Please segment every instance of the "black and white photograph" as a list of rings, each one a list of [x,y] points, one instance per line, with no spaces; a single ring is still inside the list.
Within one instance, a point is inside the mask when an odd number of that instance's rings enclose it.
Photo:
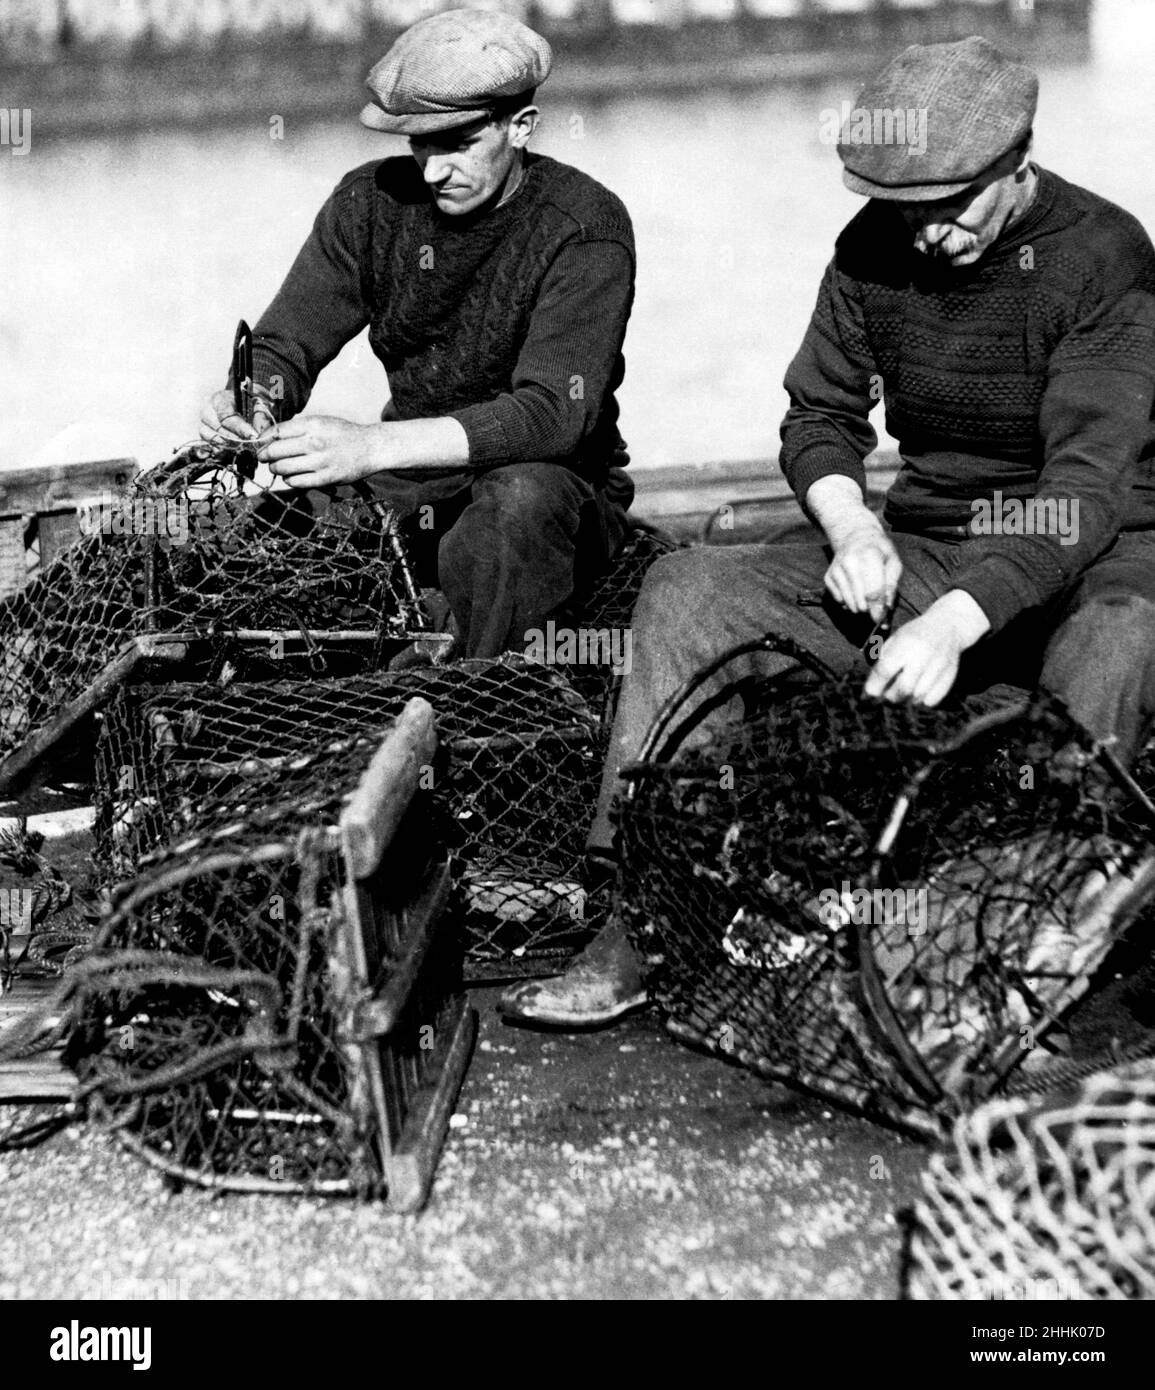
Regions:
[[[982,1363],[1123,1366],[1116,1306],[1155,1298],[1155,2],[1135,0],[0,0],[0,1301],[40,1305],[13,1324],[23,1366],[92,1361],[167,1376],[212,1365],[190,1303],[262,1304],[291,1372],[294,1306],[406,1302],[745,1302],[955,1306],[936,1339],[943,1368],[988,1375]],[[798,1346],[850,1355],[855,1344],[813,1321]],[[934,1310],[908,1309],[902,1335],[927,1336]]]

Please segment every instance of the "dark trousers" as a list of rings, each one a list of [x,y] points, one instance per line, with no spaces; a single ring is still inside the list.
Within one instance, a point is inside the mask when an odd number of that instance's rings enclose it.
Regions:
[[[374,494],[398,511],[422,583],[442,589],[460,631],[465,657],[492,657],[506,650],[524,650],[528,631],[565,612],[566,606],[603,572],[625,539],[633,486],[622,468],[610,468],[603,486],[556,462],[526,462],[495,467],[481,472],[378,474],[368,481]]]
[[[649,570],[633,616],[633,660],[621,691],[595,819],[589,838],[590,848],[605,851],[612,845],[611,805],[619,785],[619,769],[637,759],[649,729],[666,700],[694,673],[731,647],[773,631],[789,636],[835,671],[869,670],[861,648],[873,627],[868,618],[850,616],[829,599],[819,607],[798,605],[799,591],[820,590],[832,555],[816,531],[810,540],[731,547],[701,547],[660,558]],[[1110,740],[1125,763],[1134,757],[1155,715],[1155,532],[1123,532],[1062,599],[1046,610],[1031,610],[963,655],[956,691],[975,691],[999,683],[1046,688],[1064,700],[1072,715],[1098,739]],[[904,567],[895,612],[895,626],[919,614],[949,589],[965,557],[968,540],[893,534]],[[736,661],[700,689],[682,712],[686,714],[718,693],[728,681],[775,674],[794,663],[782,657],[756,653]],[[718,725],[739,712],[724,705],[702,721],[690,742],[705,740]]]

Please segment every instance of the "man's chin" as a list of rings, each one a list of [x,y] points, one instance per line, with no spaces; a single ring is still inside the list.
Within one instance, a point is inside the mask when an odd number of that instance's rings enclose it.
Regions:
[[[475,196],[464,198],[451,198],[436,196],[435,200],[439,211],[446,216],[455,217],[461,217],[474,212],[484,205],[486,199]]]

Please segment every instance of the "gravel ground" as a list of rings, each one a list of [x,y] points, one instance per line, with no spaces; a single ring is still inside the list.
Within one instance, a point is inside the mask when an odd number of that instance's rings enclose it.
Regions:
[[[417,1217],[394,1217],[373,1204],[168,1191],[159,1176],[89,1127],[69,1128],[33,1150],[0,1156],[0,1299],[97,1297],[256,1298],[644,1298],[892,1299],[898,1295],[899,1231],[894,1214],[912,1198],[927,1153],[921,1146],[674,1044],[649,1014],[604,1033],[564,1037],[508,1028],[496,1017],[493,989],[473,993],[483,1026],[427,1209]]]

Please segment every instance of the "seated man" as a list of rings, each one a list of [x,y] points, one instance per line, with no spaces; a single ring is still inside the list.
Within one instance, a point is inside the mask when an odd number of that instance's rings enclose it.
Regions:
[[[254,329],[254,362],[263,458],[296,489],[361,484],[408,518],[412,539],[436,546],[434,579],[444,591],[468,656],[489,656],[517,647],[606,565],[626,535],[625,513],[632,497],[614,393],[624,376],[622,346],[634,292],[634,244],[630,218],[619,199],[580,170],[525,150],[539,118],[533,91],[549,74],[552,53],[544,39],[504,13],[459,9],[425,19],[403,33],[367,78],[373,99],[360,118],[373,129],[408,135],[412,156],[372,161],[346,174],[323,207],[281,290]],[[321,370],[367,325],[371,347],[387,371],[391,398],[379,424],[300,413]],[[257,432],[235,413],[230,392],[222,391],[204,408],[203,439],[252,438]]]
[[[791,404],[782,427],[781,464],[801,503],[825,537],[802,543],[684,551],[662,559],[650,570],[634,616],[634,662],[622,692],[590,850],[612,858],[610,810],[619,768],[635,759],[656,712],[690,675],[728,648],[772,629],[792,636],[836,670],[848,671],[877,645],[864,694],[934,706],[950,693],[1007,682],[1052,690],[1094,736],[1133,758],[1155,711],[1155,251],[1139,223],[1125,211],[1029,161],[1038,80],[980,38],[907,49],[863,92],[839,146],[847,186],[871,199],[839,236],[807,334],[785,377]],[[517,987],[502,1002],[508,1016],[558,1025],[604,1024],[645,1001],[642,977],[621,927],[614,920],[559,979]],[[881,395],[903,461],[880,522],[866,505],[863,460],[877,442],[867,417]],[[925,114],[926,153],[869,139],[875,112]],[[825,606],[798,606],[799,591],[825,586]],[[749,657],[746,672],[782,670],[783,659]],[[871,642],[871,627],[893,611],[893,634]]]

